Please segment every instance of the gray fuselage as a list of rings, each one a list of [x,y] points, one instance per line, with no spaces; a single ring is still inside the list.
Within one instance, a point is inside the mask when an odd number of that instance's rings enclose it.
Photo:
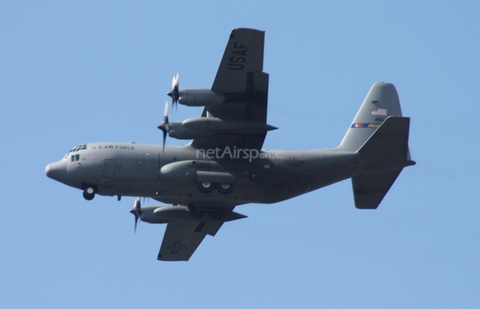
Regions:
[[[343,152],[336,149],[301,151],[261,151],[237,149],[212,149],[205,151],[196,149],[190,145],[180,146],[168,146],[163,150],[162,146],[128,143],[105,142],[82,145],[69,152],[62,160],[47,166],[47,174],[56,180],[76,188],[83,189],[89,185],[94,186],[97,194],[112,196],[135,196],[150,197],[165,203],[187,205],[195,203],[231,206],[248,203],[272,203],[288,199],[351,177],[362,172],[365,163],[361,155],[355,152]],[[233,185],[233,190],[227,193],[216,190],[206,193],[199,190],[198,185],[200,181],[218,182],[217,186],[222,185],[223,179]]]

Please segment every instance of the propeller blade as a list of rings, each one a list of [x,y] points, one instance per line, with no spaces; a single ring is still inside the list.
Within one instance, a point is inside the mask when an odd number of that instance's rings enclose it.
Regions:
[[[168,102],[166,102],[164,112],[164,121],[168,121]]]
[[[172,90],[166,94],[172,97],[172,106],[175,106],[177,109],[177,105],[179,98],[179,73],[177,73],[172,79]]]
[[[136,234],[137,227],[138,221],[139,215],[138,217],[135,213],[134,231],[134,234]]]
[[[158,129],[162,130],[163,134],[163,150],[164,152],[166,140],[167,134],[169,132],[169,128],[168,109],[168,102],[166,102],[165,106],[163,123],[158,126]]]
[[[166,141],[167,134],[167,130],[166,129],[162,130],[163,132],[163,145],[162,152],[164,152]]]
[[[179,81],[179,73],[177,73],[172,79],[172,89],[178,88],[176,89],[178,89]]]
[[[137,197],[135,201],[134,202],[134,208],[131,209],[130,212],[131,213],[135,216],[134,229],[134,233],[136,233],[138,220],[141,216],[141,208],[140,197]]]

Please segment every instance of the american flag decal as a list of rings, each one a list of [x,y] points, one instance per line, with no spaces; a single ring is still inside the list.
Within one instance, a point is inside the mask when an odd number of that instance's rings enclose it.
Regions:
[[[372,111],[371,114],[375,116],[387,116],[387,109],[382,109],[378,108],[376,111]]]

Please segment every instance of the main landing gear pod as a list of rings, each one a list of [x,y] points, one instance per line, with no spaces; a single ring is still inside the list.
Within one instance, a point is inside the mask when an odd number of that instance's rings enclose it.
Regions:
[[[197,186],[201,193],[210,193],[216,188],[219,193],[224,194],[228,194],[233,191],[234,185],[236,178],[233,174],[226,172],[197,171]]]
[[[201,181],[203,182],[197,182],[197,187],[199,191],[206,194],[210,193],[216,188],[219,193],[224,194],[228,194],[232,192],[235,186],[231,183],[214,183],[206,181]]]

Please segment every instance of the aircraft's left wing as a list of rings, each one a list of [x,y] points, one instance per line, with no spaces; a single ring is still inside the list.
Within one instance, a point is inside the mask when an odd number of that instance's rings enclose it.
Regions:
[[[188,261],[189,259],[207,234],[214,236],[223,224],[223,221],[173,221],[168,223],[160,250],[157,259],[161,261]]]
[[[219,122],[228,124],[243,123],[246,128],[241,132],[215,132],[214,136],[194,139],[192,145],[198,149],[234,147],[246,149],[261,149],[268,130],[277,129],[266,124],[267,116],[268,87],[269,75],[263,71],[264,45],[264,32],[259,30],[244,28],[238,28],[232,30],[215,78],[211,90],[217,93],[221,93],[225,98],[224,103],[205,106],[202,116],[218,120]]]
[[[252,80],[253,76],[248,76],[255,73],[259,73],[263,71],[264,49],[264,42],[265,32],[253,29],[243,28],[237,28],[232,30],[227,45],[212,86],[210,90],[223,93],[241,93],[249,90],[253,90]],[[259,83],[256,88],[268,86],[264,84]],[[261,90],[268,91],[266,88]]]

